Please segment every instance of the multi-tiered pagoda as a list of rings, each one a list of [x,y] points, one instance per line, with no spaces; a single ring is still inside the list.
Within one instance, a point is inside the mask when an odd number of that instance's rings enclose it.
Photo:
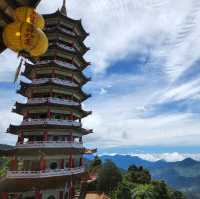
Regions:
[[[44,15],[46,23],[45,33],[47,34],[49,41],[49,48],[46,54],[40,58],[33,64],[26,63],[24,72],[22,74],[25,78],[20,84],[19,94],[27,98],[27,102],[24,104],[17,101],[13,110],[14,112],[23,116],[23,121],[19,126],[13,125],[9,127],[8,132],[17,135],[18,139],[15,150],[11,155],[12,157],[10,169],[7,173],[4,192],[1,196],[7,199],[16,196],[25,199],[70,199],[74,198],[76,189],[80,182],[81,177],[84,172],[83,157],[85,150],[83,144],[82,137],[92,132],[91,130],[82,129],[81,119],[92,113],[83,110],[81,104],[85,100],[91,96],[82,91],[82,86],[87,83],[90,79],[83,74],[83,70],[90,64],[82,57],[88,50],[83,41],[88,35],[83,28],[80,20],[75,20],[68,17],[67,14],[64,1],[62,9],[52,14]]]

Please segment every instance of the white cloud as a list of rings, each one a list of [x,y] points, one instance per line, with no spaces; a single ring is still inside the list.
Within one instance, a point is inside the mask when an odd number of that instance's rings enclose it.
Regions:
[[[148,46],[156,53],[154,59],[159,61],[162,56],[165,62],[163,69],[165,69],[167,74],[173,79],[179,75],[195,61],[199,56],[199,44],[200,40],[198,37],[200,29],[197,23],[199,19],[198,7],[200,6],[197,0],[179,0],[175,1],[171,0],[167,0],[163,1],[159,0],[120,0],[116,1],[112,0],[86,0],[84,1],[80,0],[74,1],[70,0],[67,2],[68,14],[69,16],[77,18],[82,18],[83,23],[87,31],[91,33],[90,37],[87,39],[87,43],[92,49],[87,57],[94,63],[93,72],[102,72],[112,63],[124,58],[128,55],[138,52],[145,51]],[[55,11],[59,7],[61,7],[62,1],[55,1],[43,0],[39,7],[39,11],[46,13]]]

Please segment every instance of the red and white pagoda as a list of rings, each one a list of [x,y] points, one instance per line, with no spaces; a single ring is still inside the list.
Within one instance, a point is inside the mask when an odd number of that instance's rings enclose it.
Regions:
[[[11,164],[5,180],[1,189],[3,199],[9,199],[13,198],[24,199],[70,199],[75,198],[77,186],[79,187],[81,178],[84,172],[83,154],[85,153],[85,149],[83,145],[82,137],[92,132],[91,130],[82,129],[81,119],[92,113],[83,110],[81,104],[85,100],[91,96],[82,91],[82,86],[87,83],[90,79],[84,75],[83,70],[90,64],[82,57],[89,49],[84,45],[83,41],[88,35],[83,28],[80,20],[75,20],[68,17],[65,6],[65,0],[61,9],[52,14],[44,15],[46,23],[45,32],[49,40],[49,48],[46,54],[38,59],[34,64],[26,63],[24,72],[21,74],[30,81],[20,81],[20,88],[17,92],[21,95],[27,98],[27,102],[24,104],[17,101],[12,111],[23,116],[23,120],[19,126],[14,125],[10,125],[7,132],[18,136],[18,140],[15,148],[9,155],[11,159]]]

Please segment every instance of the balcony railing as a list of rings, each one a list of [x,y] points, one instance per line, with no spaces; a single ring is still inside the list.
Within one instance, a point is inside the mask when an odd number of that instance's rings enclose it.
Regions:
[[[24,149],[27,148],[25,149],[40,148],[76,148],[80,149],[83,148],[83,143],[78,142],[62,141],[30,141],[32,142],[27,142],[22,144],[18,143],[16,144],[16,148]]]
[[[47,124],[52,125],[56,125],[77,126],[77,127],[81,126],[81,123],[77,121],[66,120],[56,119],[25,119],[27,120],[23,120],[21,124],[22,125],[26,126],[27,124],[27,126],[36,125],[43,125]]]
[[[28,100],[28,104],[41,104],[49,102],[50,103],[60,104],[64,105],[75,106],[79,106],[80,104],[80,103],[72,101],[72,100],[61,99],[59,98],[48,97],[46,98],[33,98]]]
[[[58,169],[54,170],[36,171],[7,171],[7,178],[19,179],[30,178],[46,178],[51,177],[68,176],[74,175],[76,174],[80,174],[84,172],[85,170],[85,168],[83,167],[76,167],[78,168],[74,168]]]
[[[76,50],[72,47],[70,47],[66,45],[56,42],[56,45],[62,48],[62,49],[67,50],[72,52],[76,52]],[[50,43],[49,46],[51,46],[55,43]]]
[[[64,28],[58,27],[58,29],[62,31],[62,32],[70,35],[75,36],[75,33],[71,31]],[[48,31],[52,31],[56,30],[56,27],[48,27],[44,29]],[[54,24],[52,23],[47,23],[50,24]]]
[[[41,79],[36,79],[32,81],[32,83],[37,85],[38,84],[43,84],[48,82],[51,81],[55,83],[67,86],[77,87],[78,85],[75,83],[70,81],[64,80],[57,78],[39,78]]]
[[[75,69],[78,68],[74,65],[63,61],[58,60],[54,59],[56,60],[47,60],[37,61],[36,64],[41,64],[39,65],[48,64],[52,62],[53,62],[63,67],[71,69]]]

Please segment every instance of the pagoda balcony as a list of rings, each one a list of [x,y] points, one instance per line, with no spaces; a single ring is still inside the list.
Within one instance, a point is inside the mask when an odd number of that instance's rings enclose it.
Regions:
[[[64,86],[78,87],[78,85],[76,83],[69,81],[56,78],[39,78],[41,79],[36,79],[32,81],[32,84],[38,85],[36,84],[42,84],[46,83],[50,81],[55,83],[57,84],[66,85]]]
[[[77,35],[73,32],[64,28],[60,27],[47,27],[46,26],[45,31],[53,32],[51,31],[56,31],[57,29],[64,33],[68,34],[72,36],[76,36]],[[49,21],[48,24],[49,25],[50,25]]]
[[[35,171],[7,171],[7,173],[6,177],[11,179],[15,179],[36,178],[46,178],[53,177],[66,176],[70,176],[83,173],[85,172],[85,168],[83,167],[75,167],[77,168],[73,168],[57,169],[53,170]]]
[[[33,98],[28,100],[28,104],[42,104],[46,103],[59,104],[73,106],[79,106],[80,104],[80,103],[70,100],[63,99],[50,97],[46,97],[48,98]]]
[[[36,65],[37,64],[43,65],[44,63],[44,65],[47,64],[54,62],[55,64],[59,65],[68,69],[76,69],[78,68],[74,65],[63,61],[58,60],[54,59],[56,60],[47,60],[37,61]]]
[[[20,124],[23,126],[39,125],[53,125],[74,126],[79,127],[81,126],[81,122],[69,120],[55,119],[25,119],[27,120],[22,120],[24,121]]]
[[[84,148],[82,142],[65,141],[30,141],[32,142],[27,142],[22,144],[18,143],[16,144],[16,148],[19,149],[26,149],[43,148],[75,148],[79,149]]]
[[[61,48],[65,50],[67,50],[71,52],[76,52],[76,50],[72,47],[70,47],[66,45],[56,42],[55,44]],[[50,43],[49,46],[49,47],[53,45],[54,45],[54,43]]]

